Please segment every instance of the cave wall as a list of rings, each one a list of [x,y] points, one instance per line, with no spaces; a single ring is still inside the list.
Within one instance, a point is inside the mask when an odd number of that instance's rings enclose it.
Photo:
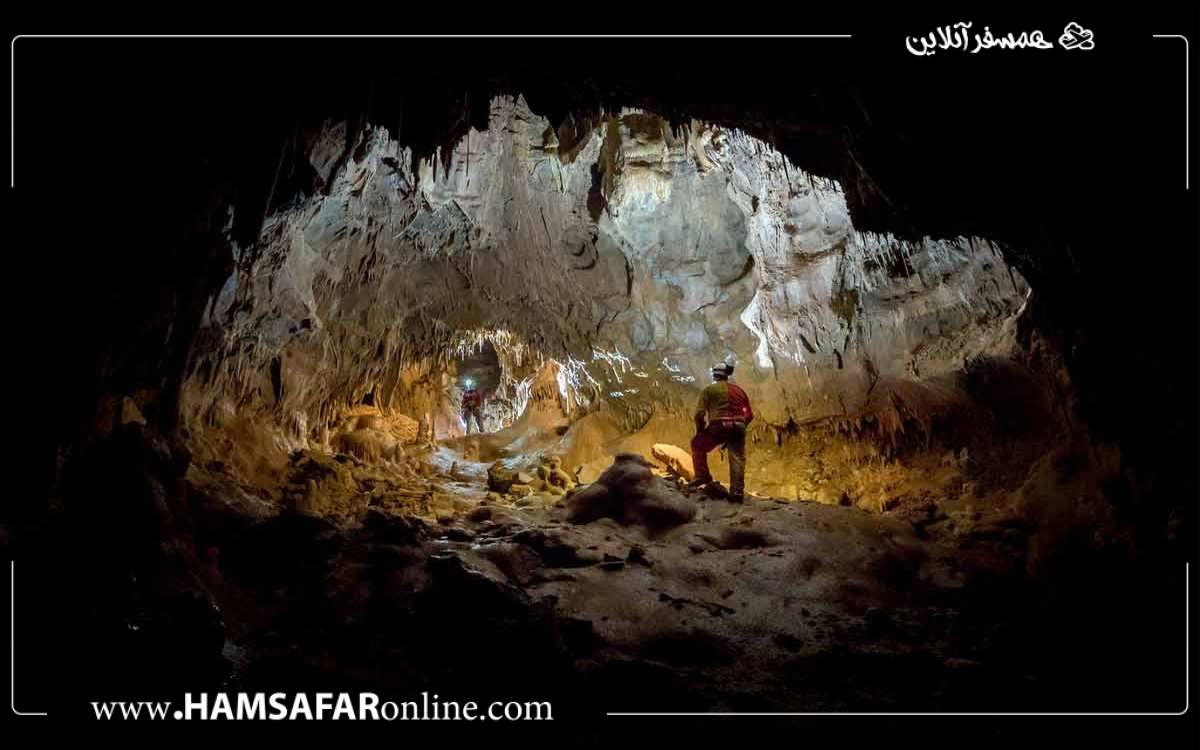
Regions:
[[[735,361],[765,420],[778,424],[869,412],[887,402],[871,398],[879,381],[918,380],[959,370],[969,358],[1001,351],[1010,343],[996,331],[1021,308],[1030,290],[989,243],[973,240],[908,242],[854,231],[840,186],[805,174],[779,153],[746,134],[694,122],[676,131],[655,114],[629,111],[607,119],[565,151],[552,125],[519,99],[495,99],[486,131],[470,131],[448,158],[419,162],[416,174],[406,168],[411,156],[382,129],[364,131],[347,159],[339,160],[347,124],[328,121],[306,145],[307,162],[320,188],[268,217],[258,241],[235,250],[237,268],[205,307],[199,348],[191,364],[186,404],[197,430],[246,413],[290,427],[299,442],[313,436],[323,445],[345,410],[371,394],[380,408],[443,413],[456,397],[447,387],[404,376],[415,367],[427,375],[463,356],[470,331],[504,331],[509,391],[532,374],[518,371],[526,351],[575,363],[574,383],[588,402],[617,398],[646,405],[689,403],[714,361]]]
[[[133,392],[153,429],[173,430],[176,400],[201,312],[228,279],[234,251],[256,244],[265,220],[321,186],[306,165],[309,141],[329,123],[346,123],[333,161],[348,162],[367,125],[385,126],[419,163],[427,156],[448,159],[466,132],[486,130],[494,95],[524,93],[532,109],[546,116],[567,151],[598,126],[601,116],[634,105],[665,114],[676,130],[696,118],[727,128],[738,127],[773,145],[809,174],[839,180],[856,227],[908,237],[987,236],[1043,296],[1029,305],[1078,386],[1080,411],[1105,438],[1119,440],[1157,487],[1195,486],[1179,471],[1193,451],[1194,391],[1195,358],[1177,345],[1193,338],[1195,318],[1187,309],[1195,266],[1194,253],[1174,258],[1171,273],[1160,263],[1131,261],[1194,242],[1196,226],[1171,217],[1194,216],[1187,194],[1169,189],[1178,179],[1176,148],[1147,130],[1173,113],[1177,84],[1169,75],[1150,79],[1116,97],[1106,95],[1125,67],[1125,53],[1099,51],[1089,59],[1095,76],[1005,58],[934,68],[897,50],[893,64],[837,55],[837,43],[762,45],[752,76],[738,66],[693,67],[651,64],[643,56],[610,55],[607,41],[556,40],[534,45],[478,40],[441,59],[438,77],[420,76],[398,64],[394,42],[322,42],[322,57],[358,60],[357,73],[320,65],[297,76],[290,54],[265,60],[246,47],[196,51],[157,41],[122,50],[80,39],[95,65],[67,65],[56,42],[25,45],[22,58],[60,85],[22,89],[14,209],[28,219],[18,227],[18,246],[52,250],[18,255],[18,278],[55,278],[59,286],[30,307],[44,326],[28,342],[51,382],[35,385],[58,395],[39,424],[39,477],[52,496],[70,464],[106,431],[95,416]],[[62,177],[86,174],[99,187],[89,200],[69,201],[70,222],[63,219]],[[691,40],[662,41],[654,60],[690,59]],[[116,227],[121,253],[92,252],[101,228]],[[1154,193],[1158,210],[1152,217],[1125,199],[1143,189]],[[67,155],[82,136],[91,145],[84,170]],[[405,53],[428,57],[440,41],[412,40]],[[854,41],[888,57],[890,46],[864,32]],[[1055,170],[1065,153],[1107,153]],[[994,83],[1018,90],[1020,98],[996,100]],[[545,62],[602,58],[605,64],[548,66]],[[126,117],[80,118],[80,112],[128,112]],[[1147,27],[1138,54],[1157,54]],[[1090,105],[1079,109],[1061,95],[1066,89]],[[39,513],[45,492],[34,492],[28,508]],[[1109,206],[1123,221],[1096,221]],[[1164,493],[1163,503],[1191,495],[1187,490]],[[164,64],[145,65],[148,50]],[[800,77],[795,71],[836,71]]]

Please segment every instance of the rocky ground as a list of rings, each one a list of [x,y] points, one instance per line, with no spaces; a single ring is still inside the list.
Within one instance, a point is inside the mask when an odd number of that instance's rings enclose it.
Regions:
[[[915,502],[869,506],[751,494],[735,505],[717,488],[690,492],[683,487],[684,461],[671,447],[653,443],[645,454],[621,452],[589,482],[554,452],[573,432],[520,430],[406,446],[401,454],[360,456],[314,448],[294,450],[267,474],[248,482],[238,458],[206,460],[126,419],[87,468],[88,489],[127,501],[118,507],[74,504],[41,532],[44,543],[23,547],[23,590],[43,598],[22,608],[44,618],[45,679],[70,672],[73,683],[47,685],[45,694],[78,693],[80,707],[99,696],[176,699],[186,691],[370,691],[407,698],[427,691],[466,700],[551,700],[557,717],[595,727],[611,711],[783,711],[1160,710],[1178,691],[1158,675],[1176,652],[1181,582],[1132,565],[1111,528],[1115,456],[1086,440],[1066,441],[1026,466],[1018,482],[978,453],[956,468],[974,484]],[[939,448],[880,465],[911,471],[950,452]]]
[[[688,491],[665,463],[623,454],[594,484],[553,486],[537,475],[468,459],[442,445],[424,456],[424,477],[404,480],[347,455],[295,454],[290,491],[309,499],[277,513],[248,514],[215,498],[219,486],[193,471],[198,544],[218,558],[208,571],[232,627],[226,650],[230,685],[255,686],[304,679],[412,689],[422,680],[567,695],[561,684],[603,696],[588,711],[711,710],[960,710],[1040,705],[1051,683],[1029,652],[1016,659],[1011,649],[1030,606],[1025,567],[1034,529],[1011,508],[987,508],[954,498],[910,514],[880,514],[853,507],[751,495],[743,505],[730,503],[720,490]],[[537,468],[559,470],[548,459]]]

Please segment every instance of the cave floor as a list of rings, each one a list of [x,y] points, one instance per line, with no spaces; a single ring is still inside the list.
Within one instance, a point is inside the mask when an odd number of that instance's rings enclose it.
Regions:
[[[749,495],[744,505],[694,492],[695,518],[660,534],[605,518],[585,524],[570,523],[563,496],[539,494],[519,498],[487,491],[487,467],[473,442],[444,442],[426,453],[419,477],[345,457],[308,453],[291,461],[316,509],[267,513],[219,498],[225,487],[201,472],[189,476],[204,501],[194,505],[204,542],[220,548],[220,563],[209,568],[209,584],[227,615],[229,685],[243,690],[305,681],[410,690],[446,682],[533,696],[580,694],[579,711],[880,711],[1061,710],[1095,705],[1096,691],[1062,691],[1063,680],[1091,679],[1073,663],[1048,668],[1044,662],[1076,625],[1048,627],[1024,566],[1029,530],[1011,511],[943,503],[934,521],[837,505]]]
[[[487,623],[496,616],[476,591],[450,603],[436,592],[449,585],[436,572],[452,566],[464,580],[554,623],[553,632],[526,657],[563,661],[598,684],[615,679],[622,687],[606,694],[606,711],[755,708],[759,710],[920,709],[957,704],[978,692],[961,686],[998,679],[984,653],[997,628],[985,621],[1020,570],[1003,518],[976,519],[974,539],[986,544],[953,545],[929,537],[909,520],[846,507],[751,496],[742,506],[698,493],[695,519],[659,535],[605,518],[588,524],[568,524],[562,496],[543,495],[515,498],[487,492],[487,464],[464,457],[460,440],[430,451],[426,475],[418,480],[389,477],[386,470],[351,459],[309,455],[296,464],[305,476],[317,476],[310,494],[347,496],[326,502],[329,513],[266,515],[222,546],[225,606],[241,625],[235,651],[241,660],[258,658],[261,665],[301,659],[303,672],[354,674],[366,682],[389,681],[385,658],[340,652],[344,639],[365,629],[376,649],[389,650],[387,628],[414,628],[410,610],[416,606],[462,608],[472,639],[496,649],[506,626],[489,636]],[[302,558],[291,571],[247,547],[262,544]],[[323,627],[298,621],[300,611],[331,607]],[[1007,682],[1028,677],[1000,664]],[[305,645],[313,628],[327,635]]]
[[[615,691],[609,711],[657,711],[702,706],[724,710],[843,710],[870,705],[880,710],[910,709],[954,703],[964,681],[981,680],[987,671],[979,645],[964,629],[963,608],[969,605],[966,587],[981,576],[1012,580],[1014,557],[1000,545],[976,546],[969,556],[941,542],[921,538],[910,521],[842,507],[751,496],[741,505],[694,492],[698,510],[694,520],[659,535],[606,518],[586,524],[568,524],[561,501],[531,497],[510,505],[493,501],[465,515],[445,518],[431,530],[436,554],[455,555],[466,568],[500,585],[515,586],[533,600],[550,601],[558,617],[582,625],[582,662],[602,671],[623,667],[660,673],[648,683],[686,681],[687,691]],[[995,539],[1003,539],[1003,526],[990,529]]]

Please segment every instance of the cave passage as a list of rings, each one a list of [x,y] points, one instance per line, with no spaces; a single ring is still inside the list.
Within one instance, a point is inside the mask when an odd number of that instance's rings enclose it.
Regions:
[[[1033,285],[1012,260],[1038,251],[984,236],[901,236],[857,229],[851,211],[864,187],[810,174],[773,145],[739,128],[627,107],[570,124],[513,93],[475,104],[465,134],[431,154],[417,153],[384,125],[338,116],[295,125],[274,165],[273,191],[249,240],[226,230],[230,258],[207,292],[170,313],[196,329],[167,388],[134,387],[116,379],[99,397],[87,448],[70,454],[53,504],[70,518],[62,537],[122,551],[75,582],[99,623],[71,645],[86,663],[136,686],[315,689],[344,684],[404,692],[442,681],[516,697],[563,685],[563,711],[786,711],[1159,710],[1175,688],[1145,680],[1180,644],[1148,638],[1136,654],[1108,645],[1177,617],[1175,580],[1142,587],[1126,562],[1146,547],[1125,515],[1145,490],[1118,443],[1093,435],[1060,327],[1049,324],[1046,300],[1065,291]],[[752,403],[744,503],[728,495],[729,456],[710,454],[715,484],[691,487],[697,403],[715,364],[728,364]],[[134,499],[119,513],[101,513],[87,487]],[[467,428],[463,394],[480,392],[482,430]],[[1178,522],[1162,514],[1150,536]]]
[[[751,466],[750,487],[765,496],[848,504],[877,512],[919,503],[930,480],[898,469],[892,459],[920,444],[929,456],[935,440],[990,408],[988,389],[1026,388],[1037,396],[1025,413],[996,428],[1048,435],[1057,416],[1020,362],[1018,330],[1033,291],[993,243],[981,238],[910,241],[855,231],[840,184],[807,175],[778,152],[742,132],[692,122],[679,130],[653,113],[630,110],[603,121],[564,151],[554,128],[519,97],[493,100],[487,130],[470,130],[437,171],[437,160],[417,163],[382,129],[365,130],[347,155],[344,123],[328,123],[305,138],[304,162],[320,189],[268,217],[257,240],[206,307],[201,346],[192,354],[181,404],[196,455],[231,469],[230,477],[272,494],[289,472],[279,451],[238,450],[254,457],[242,467],[228,455],[237,441],[353,455],[364,461],[388,460],[412,473],[420,462],[405,446],[441,443],[466,432],[461,398],[469,381],[481,392],[487,441],[459,446],[470,461],[555,454],[577,482],[594,480],[618,453],[687,452],[695,402],[713,364],[728,361],[752,396],[759,416],[748,439],[763,450]],[[894,481],[831,480],[812,456],[784,446],[789,440],[815,440],[817,435],[845,435],[844,457],[826,459],[844,475],[859,463],[870,476],[888,468],[915,486],[911,493]]]
[[[875,708],[1034,707],[1056,699],[1074,657],[1049,657],[1060,637],[1037,638],[1039,586],[1119,476],[1119,457],[1067,414],[1071,383],[1033,316],[1038,294],[987,237],[910,241],[854,230],[842,185],[808,175],[779,152],[743,132],[693,122],[676,129],[652,112],[629,110],[605,118],[566,149],[553,126],[517,96],[492,101],[486,130],[470,130],[443,160],[416,162],[382,129],[365,129],[347,156],[343,123],[328,123],[304,139],[303,159],[322,187],[272,214],[208,308],[181,397],[191,461],[185,480],[206,506],[235,508],[243,528],[201,528],[195,542],[234,589],[266,577],[250,541],[313,518],[351,547],[321,561],[340,580],[310,596],[341,598],[356,585],[370,586],[371,596],[339,610],[338,621],[371,622],[373,608],[405,601],[436,619],[473,602],[443,597],[465,571],[531,603],[552,600],[555,617],[575,628],[564,648],[603,680],[626,659],[643,666],[646,690],[624,691],[611,711],[728,705],[766,679],[784,685],[767,703],[845,709],[867,698]],[[746,501],[730,501],[726,453],[711,454],[716,484],[697,488],[690,449],[697,401],[717,363],[729,364],[755,407],[747,432]],[[401,563],[370,563],[400,574],[405,584],[354,584],[347,556],[397,534],[409,545]],[[463,395],[471,385],[481,393],[483,430],[467,431]],[[266,660],[261,618],[246,622],[246,648]],[[662,690],[684,671],[706,675],[697,688]],[[1073,693],[1072,706],[1091,705],[1099,690]]]

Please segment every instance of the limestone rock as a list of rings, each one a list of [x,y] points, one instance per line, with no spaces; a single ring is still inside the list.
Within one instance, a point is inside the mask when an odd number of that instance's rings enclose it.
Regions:
[[[677,446],[663,443],[658,443],[652,446],[652,454],[654,458],[667,465],[670,470],[688,482],[695,478],[694,468],[690,454]]]
[[[836,184],[807,176],[749,134],[690,122],[688,138],[678,139],[663,118],[644,112],[615,113],[563,139],[552,123],[519,98],[493,100],[487,130],[471,131],[469,148],[447,151],[445,169],[409,168],[409,156],[381,127],[363,132],[353,158],[343,158],[348,124],[329,120],[312,136],[302,157],[316,170],[322,189],[269,217],[256,246],[254,272],[230,276],[205,324],[184,390],[183,417],[197,433],[234,421],[242,403],[260,425],[287,414],[290,442],[320,442],[332,426],[334,448],[374,462],[389,449],[365,434],[384,433],[402,445],[431,443],[447,415],[433,361],[414,352],[446,354],[460,345],[463,332],[502,328],[513,333],[506,358],[506,401],[516,398],[518,353],[568,352],[583,366],[563,382],[574,399],[630,405],[623,417],[635,423],[663,397],[691,397],[713,360],[731,357],[762,419],[776,424],[838,414],[894,435],[945,394],[910,387],[961,370],[963,361],[1011,347],[1004,326],[1022,308],[1029,287],[987,244],[959,237],[904,244],[893,237],[862,235],[851,225],[846,195]],[[449,257],[466,272],[442,284]],[[559,385],[552,379],[541,396],[559,399]],[[330,418],[330,403],[359,404]],[[549,467],[546,480],[563,488],[568,484]]]
[[[402,445],[394,436],[381,430],[367,428],[339,434],[332,439],[331,444],[335,450],[358,458],[366,462],[399,461],[404,457]]]
[[[135,402],[128,396],[121,398],[119,420],[118,424],[123,425],[134,423],[145,426],[147,423],[145,418]]]
[[[649,465],[642,456],[633,454],[620,454],[609,469],[603,473],[597,482],[572,495],[567,502],[570,523],[588,523],[604,517],[612,518],[623,524],[640,524],[653,533],[687,522],[695,516],[696,510],[694,503],[651,472]]]
[[[499,494],[504,494],[508,492],[513,483],[517,481],[517,473],[506,469],[501,461],[497,461],[488,468],[488,489]]]

